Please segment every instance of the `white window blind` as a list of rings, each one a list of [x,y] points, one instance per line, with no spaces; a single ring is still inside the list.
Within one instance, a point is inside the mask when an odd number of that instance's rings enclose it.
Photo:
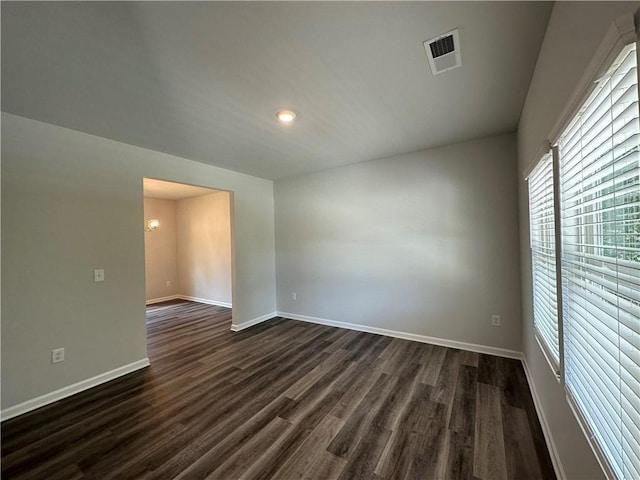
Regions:
[[[554,201],[553,157],[549,154],[544,157],[528,177],[529,195],[530,242],[532,262],[533,300],[534,326],[537,334],[557,372],[559,361],[559,348],[556,267],[555,222]]]
[[[562,243],[562,280],[565,380],[569,395],[579,410],[614,474],[621,479],[640,479],[640,188],[638,80],[635,44],[625,48],[559,140],[560,164]]]

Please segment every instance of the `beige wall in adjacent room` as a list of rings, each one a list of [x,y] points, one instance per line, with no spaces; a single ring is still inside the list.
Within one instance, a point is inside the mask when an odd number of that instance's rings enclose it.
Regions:
[[[278,311],[517,351],[521,350],[521,319],[515,134],[508,134],[339,168],[275,182]],[[491,314],[502,315],[502,327],[491,327]]]
[[[184,199],[177,201],[177,260],[180,294],[223,304],[231,304],[232,302],[230,201],[230,194],[225,191],[211,194]]]
[[[529,370],[531,386],[536,394],[554,446],[557,452],[557,459],[567,479],[584,480],[601,480],[604,475],[567,402],[563,386],[559,383],[547,362],[536,340],[533,325],[531,262],[529,243],[528,200],[527,184],[524,178],[525,172],[537,158],[541,146],[547,139],[563,111],[614,19],[625,13],[631,14],[639,6],[639,2],[556,2],[550,20],[537,63],[518,128],[519,187],[520,215],[523,315],[523,353]]]
[[[234,323],[243,323],[275,313],[275,278],[273,182],[154,151],[16,116],[2,113],[2,293],[2,405],[3,409],[142,360],[146,357],[143,204],[143,178],[148,177],[225,190],[233,192],[234,257]],[[66,361],[51,365],[51,349],[66,348]],[[95,268],[105,269],[105,282],[93,282]]]
[[[149,198],[144,198],[144,228],[150,219],[159,219],[160,226],[155,231],[145,231],[145,289],[147,301],[175,295],[179,293],[177,257],[176,208],[176,201],[163,199]],[[167,282],[171,283],[167,287]]]
[[[149,198],[144,199],[145,222],[156,217],[160,222],[160,226],[157,230],[145,233],[145,258],[146,300],[150,301],[176,295],[181,295],[225,306],[232,306],[232,288],[231,209],[229,192],[218,192],[210,194],[176,200]]]

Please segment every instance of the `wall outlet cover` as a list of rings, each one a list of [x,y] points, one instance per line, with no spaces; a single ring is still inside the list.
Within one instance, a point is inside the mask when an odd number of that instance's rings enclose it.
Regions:
[[[64,361],[65,357],[65,349],[63,348],[58,348],[60,349],[55,349],[51,351],[51,363],[53,364],[58,363]]]

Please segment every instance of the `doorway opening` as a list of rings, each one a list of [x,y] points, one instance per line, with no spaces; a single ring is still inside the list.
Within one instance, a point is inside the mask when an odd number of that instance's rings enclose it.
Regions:
[[[180,301],[188,301],[217,306],[227,309],[233,309],[233,279],[232,210],[233,192],[148,178],[143,178],[145,274],[145,306],[161,307],[166,301],[170,304]]]

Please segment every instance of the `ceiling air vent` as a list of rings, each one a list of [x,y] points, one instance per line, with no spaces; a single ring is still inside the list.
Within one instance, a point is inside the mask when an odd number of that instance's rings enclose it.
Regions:
[[[458,29],[454,30],[424,42],[424,45],[432,72],[435,75],[442,73],[461,66],[460,44],[459,40]]]

